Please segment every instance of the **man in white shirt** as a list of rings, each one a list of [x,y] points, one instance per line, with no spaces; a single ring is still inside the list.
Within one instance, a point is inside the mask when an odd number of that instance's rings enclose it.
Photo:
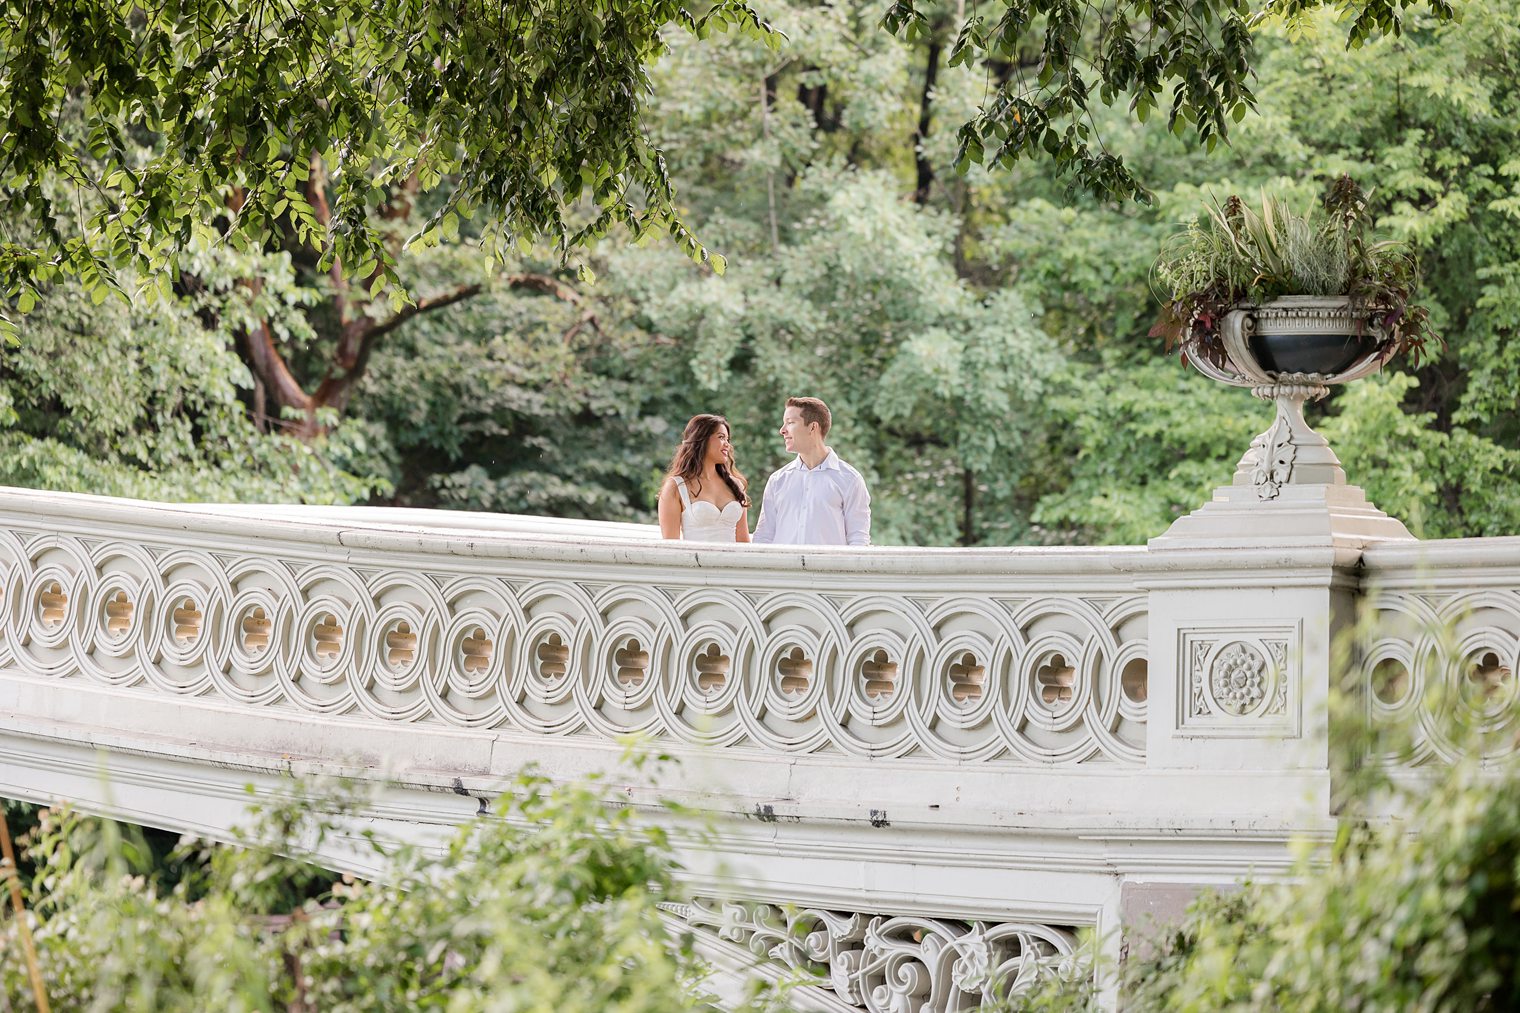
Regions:
[[[861,474],[838,457],[825,443],[831,424],[831,413],[822,400],[809,397],[791,397],[786,402],[780,433],[787,451],[798,455],[795,460],[773,473],[767,481],[760,517],[753,538],[754,543],[865,546],[870,544],[870,497]]]

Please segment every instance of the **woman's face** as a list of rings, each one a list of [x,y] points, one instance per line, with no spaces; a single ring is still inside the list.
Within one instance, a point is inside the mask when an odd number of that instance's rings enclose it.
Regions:
[[[714,464],[731,465],[733,461],[733,454],[729,431],[726,426],[720,426],[709,438],[705,448],[704,459],[705,463]]]

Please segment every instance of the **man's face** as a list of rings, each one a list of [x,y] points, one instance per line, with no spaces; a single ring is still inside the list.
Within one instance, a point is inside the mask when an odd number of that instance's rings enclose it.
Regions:
[[[804,422],[800,408],[790,406],[785,409],[780,432],[787,452],[796,453],[812,448],[816,441],[816,429]]]

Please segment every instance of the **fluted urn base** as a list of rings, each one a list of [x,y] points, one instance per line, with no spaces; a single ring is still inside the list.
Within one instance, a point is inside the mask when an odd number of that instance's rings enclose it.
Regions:
[[[1328,394],[1328,387],[1315,382],[1316,378],[1299,376],[1298,381],[1260,386],[1252,390],[1256,397],[1275,403],[1276,411],[1272,424],[1255,438],[1237,466],[1232,484],[1251,486],[1260,500],[1274,500],[1287,484],[1345,484],[1346,477],[1339,460],[1324,438],[1310,427],[1305,418],[1304,407],[1307,400],[1318,400]]]
[[[1329,392],[1317,376],[1298,374],[1253,388],[1254,395],[1276,405],[1272,424],[1256,438],[1239,461],[1231,485],[1216,489],[1211,502],[1179,519],[1162,535],[1149,542],[1152,548],[1199,548],[1317,546],[1355,548],[1377,541],[1414,539],[1405,526],[1370,503],[1361,488],[1348,484],[1339,460],[1325,439],[1310,427],[1304,417],[1304,404]]]

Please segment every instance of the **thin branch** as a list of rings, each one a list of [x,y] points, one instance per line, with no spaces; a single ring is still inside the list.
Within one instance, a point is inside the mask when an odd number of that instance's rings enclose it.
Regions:
[[[767,165],[766,174],[768,213],[771,247],[773,253],[779,249],[779,232],[775,186],[775,175],[773,166]],[[773,75],[767,75],[761,79],[760,102],[762,137],[767,143],[770,138],[770,106]]]
[[[313,154],[310,159],[311,169],[308,182],[308,198],[315,216],[325,231],[330,231],[331,209],[326,194],[327,173],[321,155]],[[348,285],[344,276],[340,259],[335,256],[328,272],[333,284],[335,308],[340,322],[348,323],[348,306],[347,301]]]
[[[504,280],[509,287],[533,289],[579,306],[583,301],[583,296],[573,288],[548,275],[527,272],[506,276]]]
[[[18,933],[22,942],[25,961],[36,1005],[40,1013],[49,1013],[50,1008],[23,902],[18,871],[18,864],[4,813],[0,810],[0,855],[4,861],[0,867],[7,884],[14,913],[14,922],[18,927]]]
[[[380,337],[394,330],[413,317],[452,305],[477,295],[484,287],[477,283],[458,287],[449,292],[416,302],[407,306],[387,320],[372,324],[360,331],[359,336],[363,346],[367,346]]]
[[[562,340],[567,345],[588,326],[599,335],[603,335],[598,316],[593,308],[587,308],[580,315],[576,322],[565,333]]]

